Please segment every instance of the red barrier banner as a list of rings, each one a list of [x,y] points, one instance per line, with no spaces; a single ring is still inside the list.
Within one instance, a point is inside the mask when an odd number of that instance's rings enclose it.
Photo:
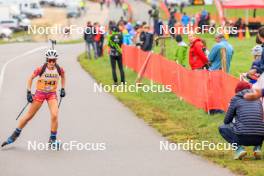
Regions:
[[[221,71],[194,70],[189,70],[185,68],[173,61],[171,61],[160,55],[143,51],[136,47],[123,45],[123,61],[124,65],[136,72],[142,74],[142,76],[151,80],[158,83],[165,85],[171,85],[173,93],[182,98],[187,102],[199,108],[201,108],[207,111],[215,109],[227,110],[230,99],[234,96],[235,92],[234,92],[236,85],[239,81],[238,79]],[[146,58],[148,60],[146,63]]]

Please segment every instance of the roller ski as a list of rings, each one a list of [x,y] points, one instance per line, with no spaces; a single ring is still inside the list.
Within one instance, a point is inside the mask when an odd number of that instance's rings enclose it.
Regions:
[[[9,138],[1,144],[1,146],[2,148],[10,144],[14,143],[19,136],[21,132],[21,131],[22,130],[17,128]]]

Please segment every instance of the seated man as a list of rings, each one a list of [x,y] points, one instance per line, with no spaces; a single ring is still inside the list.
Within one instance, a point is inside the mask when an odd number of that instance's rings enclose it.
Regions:
[[[256,83],[259,77],[262,72],[260,69],[261,60],[262,50],[263,50],[261,46],[260,45],[256,45],[252,50],[252,55],[254,56],[254,60],[252,64],[251,68],[247,75],[248,79],[249,77],[249,82],[253,84]]]
[[[255,159],[261,159],[261,148],[264,138],[264,130],[263,111],[262,104],[260,100],[249,101],[244,99],[243,97],[246,93],[250,92],[251,85],[249,83],[241,81],[238,84],[235,90],[236,94],[232,99],[224,120],[224,125],[219,127],[219,131],[222,137],[228,142],[232,144],[236,143],[238,148],[235,152],[235,156],[234,159],[242,159],[247,153],[243,146],[254,146],[254,153]]]

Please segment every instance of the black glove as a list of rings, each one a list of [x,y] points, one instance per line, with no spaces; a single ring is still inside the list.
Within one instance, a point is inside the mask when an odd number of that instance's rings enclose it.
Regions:
[[[65,89],[63,87],[60,92],[60,97],[65,97],[66,95]]]
[[[27,101],[30,103],[34,102],[33,101],[33,97],[31,91],[27,90]]]

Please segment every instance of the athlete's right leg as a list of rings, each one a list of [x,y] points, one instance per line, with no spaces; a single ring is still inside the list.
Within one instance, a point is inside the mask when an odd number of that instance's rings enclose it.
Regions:
[[[19,122],[18,126],[13,133],[1,146],[4,147],[4,146],[12,143],[15,142],[15,141],[19,136],[22,130],[26,125],[34,116],[36,113],[40,108],[43,103],[44,102],[37,101],[33,101],[33,103],[31,105],[29,110],[24,117],[23,116]]]
[[[33,118],[36,113],[40,108],[42,106],[43,102],[37,101],[33,101],[33,102],[30,107],[29,111],[26,113],[24,117],[23,116],[19,122],[18,127],[19,129],[23,129],[29,121]]]
[[[118,84],[118,81],[116,71],[116,56],[110,56],[110,60],[112,71],[112,75],[114,83],[114,84]]]

